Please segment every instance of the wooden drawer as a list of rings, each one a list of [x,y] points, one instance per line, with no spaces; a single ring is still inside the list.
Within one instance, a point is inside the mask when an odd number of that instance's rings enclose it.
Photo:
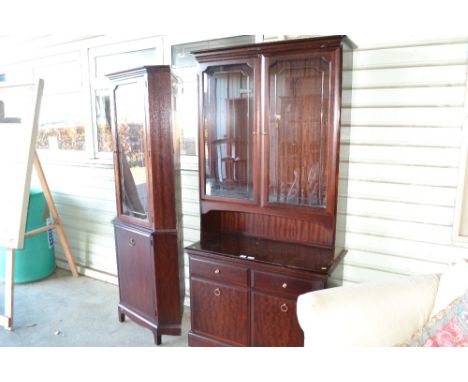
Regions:
[[[252,292],[252,320],[251,325],[252,335],[252,346],[287,346],[292,347],[303,346],[304,342],[304,334],[298,322],[296,314],[296,301],[292,299],[271,296],[260,293]]]
[[[243,346],[249,346],[249,318],[250,314],[249,303],[249,293],[248,289],[228,286],[191,277],[190,283],[191,313],[191,325],[192,331],[196,334],[213,338],[232,345]]]
[[[235,285],[244,286],[248,286],[248,269],[243,267],[236,266],[214,261],[204,260],[190,256],[190,275],[204,278],[218,282]]]
[[[276,294],[293,296],[296,297],[301,294],[311,291],[323,289],[325,285],[324,280],[316,279],[306,279],[274,273],[270,273],[258,271],[252,271],[252,287],[256,290]]]

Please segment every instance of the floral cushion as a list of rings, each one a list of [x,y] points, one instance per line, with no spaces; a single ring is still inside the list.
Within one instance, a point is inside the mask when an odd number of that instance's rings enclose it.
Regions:
[[[413,337],[408,346],[439,347],[455,347],[468,346],[468,290],[465,294],[456,299],[437,315],[432,317],[420,331]]]

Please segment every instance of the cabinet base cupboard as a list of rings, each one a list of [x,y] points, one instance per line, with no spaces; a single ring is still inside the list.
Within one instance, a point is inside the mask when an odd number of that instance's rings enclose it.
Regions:
[[[119,287],[118,319],[123,322],[126,316],[153,332],[155,343],[161,344],[161,335],[180,335],[183,308],[184,282],[182,236],[178,228],[181,224],[180,177],[179,156],[172,118],[176,92],[175,83],[168,66],[150,66],[108,75],[112,85],[112,92],[114,163],[116,186],[117,216],[114,221]]]
[[[300,294],[340,284],[342,277],[342,264],[346,251],[342,241],[343,221],[337,233],[338,174],[340,159],[340,126],[350,118],[341,109],[343,82],[350,88],[353,44],[346,36],[330,36],[215,49],[193,52],[199,63],[200,115],[199,126],[201,241],[186,248],[189,256],[191,312],[191,328],[188,341],[190,346],[303,346],[304,338],[296,316],[296,301]],[[339,193],[345,195],[347,186],[343,183]],[[346,165],[346,158],[342,158],[342,170]]]

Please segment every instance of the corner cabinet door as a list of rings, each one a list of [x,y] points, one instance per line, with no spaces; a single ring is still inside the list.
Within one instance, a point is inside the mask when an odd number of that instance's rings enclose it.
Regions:
[[[152,233],[145,231],[139,231],[125,227],[115,226],[118,273],[120,300],[121,304],[149,318],[154,318],[156,314],[155,297],[155,256],[152,244]]]
[[[265,57],[265,89],[263,147],[265,168],[264,177],[265,184],[263,198],[264,204],[271,208],[295,208],[302,213],[313,210],[331,214],[333,210],[337,141],[339,120],[335,120],[334,111],[339,101],[335,99],[337,80],[336,58],[340,51],[335,52],[327,51],[307,54],[275,55]]]
[[[149,165],[151,161],[149,155],[147,92],[145,77],[141,76],[119,82],[113,90],[114,110],[114,133],[115,141],[114,156],[116,169],[118,218],[124,221],[145,226],[151,226],[152,218],[152,196],[149,185]]]
[[[302,330],[299,325],[296,314],[296,300],[272,296],[256,292],[252,292],[252,321],[251,325],[252,331],[252,346],[265,347],[300,347],[304,345],[304,335]]]
[[[249,204],[257,204],[259,199],[257,175],[259,171],[258,144],[257,134],[258,124],[258,109],[257,84],[260,77],[258,73],[259,68],[258,59],[236,60],[218,62],[201,67],[201,74],[200,99],[202,103],[200,127],[200,156],[201,198],[207,200]]]

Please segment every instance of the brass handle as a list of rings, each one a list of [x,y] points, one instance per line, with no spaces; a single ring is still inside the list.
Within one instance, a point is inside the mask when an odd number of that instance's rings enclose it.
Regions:
[[[288,306],[286,304],[282,304],[280,307],[281,311],[285,313],[288,311]]]
[[[220,274],[220,270],[219,269],[215,269],[214,273],[216,274]]]
[[[283,289],[286,289],[288,285],[286,284],[288,283],[283,283],[282,286]]]
[[[128,242],[128,244],[130,247],[134,247],[136,243],[135,239],[131,238],[130,238]]]
[[[221,295],[221,292],[219,288],[216,288],[214,291],[214,295],[218,297]]]

